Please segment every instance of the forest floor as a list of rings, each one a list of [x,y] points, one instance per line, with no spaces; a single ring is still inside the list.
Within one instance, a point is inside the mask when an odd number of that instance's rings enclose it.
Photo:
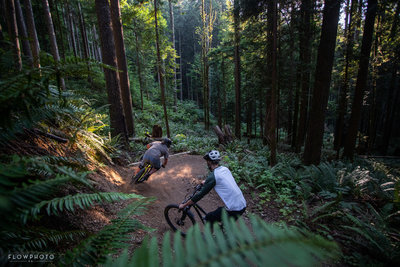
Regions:
[[[155,197],[156,200],[147,205],[144,214],[135,216],[139,221],[146,226],[155,230],[148,232],[149,231],[139,230],[131,235],[132,250],[139,246],[147,235],[153,236],[157,238],[159,243],[166,232],[171,230],[166,221],[163,212],[165,207],[169,204],[178,204],[182,202],[188,194],[192,192],[195,185],[201,182],[206,176],[208,172],[206,164],[201,155],[179,154],[171,156],[165,169],[161,169],[155,173],[146,181],[140,184],[136,184],[130,185],[131,178],[135,170],[136,166],[125,167],[121,166],[110,166],[92,175],[92,179],[95,180],[102,191],[117,191],[127,193],[135,193],[147,197]],[[99,207],[89,214],[84,215],[80,218],[75,218],[79,224],[88,230],[92,231],[96,231],[109,222],[110,219],[114,216],[116,211],[124,207],[126,203],[121,202],[108,205],[104,208]],[[249,215],[253,213],[257,214],[268,222],[275,222],[280,220],[279,208],[274,207],[273,203],[267,203],[262,206],[258,205],[257,195],[254,190],[249,188],[243,192],[247,202],[247,208],[245,214],[242,216],[247,224],[249,221]],[[204,197],[199,203],[207,212],[211,211],[224,204],[213,189],[209,194]],[[92,218],[97,218],[94,224]]]

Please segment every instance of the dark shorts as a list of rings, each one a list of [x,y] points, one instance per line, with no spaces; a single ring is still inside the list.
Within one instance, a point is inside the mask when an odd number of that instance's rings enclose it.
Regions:
[[[206,214],[205,219],[208,222],[214,223],[215,222],[221,222],[222,220],[222,213],[224,209],[227,213],[228,217],[232,217],[236,220],[243,214],[246,209],[246,208],[241,209],[243,210],[237,211],[229,211],[224,208],[226,207],[220,207],[216,209],[216,210]]]
[[[143,159],[141,165],[143,167],[145,163],[149,163],[153,168],[157,169],[157,170],[161,168],[161,164],[160,159],[159,157],[155,157],[149,156],[145,154],[143,157]]]

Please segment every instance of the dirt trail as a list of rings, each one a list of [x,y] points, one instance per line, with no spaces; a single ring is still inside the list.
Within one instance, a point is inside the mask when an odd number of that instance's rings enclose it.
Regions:
[[[204,179],[207,174],[207,167],[205,162],[201,156],[185,154],[183,155],[173,155],[171,156],[165,169],[161,168],[158,172],[154,173],[148,180],[140,184],[129,185],[131,175],[136,167],[132,167],[125,170],[126,174],[122,176],[124,180],[120,187],[120,191],[127,193],[134,193],[149,197],[157,197],[156,201],[148,206],[145,214],[137,218],[145,225],[155,229],[156,230],[150,234],[158,238],[162,237],[164,233],[171,230],[164,218],[163,212],[165,207],[169,204],[178,204],[182,202],[187,194],[192,192],[194,186]],[[219,206],[223,206],[223,203],[213,189],[209,194],[204,197],[199,203],[206,211],[211,211],[215,209]]]

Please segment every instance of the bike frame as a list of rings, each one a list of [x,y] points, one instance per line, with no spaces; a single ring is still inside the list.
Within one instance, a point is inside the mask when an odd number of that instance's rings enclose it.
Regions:
[[[205,224],[205,219],[204,221],[203,215],[204,217],[207,213],[202,207],[197,204],[195,204],[193,205],[188,207],[186,211],[186,212],[190,212],[190,209],[193,207],[197,214],[203,224]]]
[[[142,179],[147,175],[148,175],[152,168],[151,164],[147,163],[146,163],[144,167],[145,170],[144,171],[141,176],[137,179],[137,182],[142,182]]]
[[[184,212],[188,213],[192,213],[193,214],[190,210],[193,206],[193,208],[203,224],[205,224],[205,220],[203,218],[207,213],[203,208],[196,203],[192,204],[194,205],[191,205],[184,209]],[[201,190],[202,186],[203,185],[197,185],[193,193],[184,201],[181,203],[185,203],[199,191]]]

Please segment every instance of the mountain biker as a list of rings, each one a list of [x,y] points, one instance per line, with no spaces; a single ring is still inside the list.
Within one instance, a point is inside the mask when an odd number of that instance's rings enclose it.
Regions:
[[[185,203],[179,205],[179,209],[183,209],[187,206],[192,205],[201,199],[214,188],[217,193],[225,204],[225,207],[219,207],[215,210],[206,214],[205,220],[212,223],[222,221],[222,212],[225,208],[229,217],[232,217],[236,220],[239,216],[243,214],[246,208],[246,201],[240,189],[234,179],[229,169],[226,167],[218,165],[221,159],[220,154],[217,150],[211,150],[203,157],[207,162],[208,168],[211,172],[203,183],[203,188]]]
[[[141,162],[139,166],[139,169],[137,169],[135,175],[139,172],[138,171],[144,167],[146,163],[149,163],[153,168],[149,174],[149,176],[160,169],[162,166],[164,169],[168,162],[169,152],[169,147],[171,146],[172,142],[169,138],[165,138],[161,141],[155,141],[147,145],[148,150],[145,153]],[[163,155],[164,156],[164,160],[162,164],[161,163],[160,159]]]

